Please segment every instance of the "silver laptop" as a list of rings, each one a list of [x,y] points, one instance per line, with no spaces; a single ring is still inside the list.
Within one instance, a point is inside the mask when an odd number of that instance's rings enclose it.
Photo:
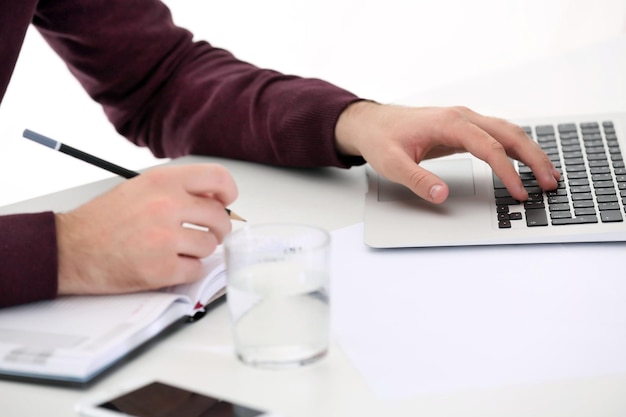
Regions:
[[[626,241],[626,171],[623,158],[626,154],[626,114],[604,114],[598,115],[516,121],[539,143],[562,173],[562,179],[557,190],[548,193],[539,190],[529,167],[514,162],[530,197],[528,202],[513,200],[487,164],[466,153],[423,162],[422,166],[434,172],[447,182],[450,188],[448,200],[440,205],[434,205],[419,198],[405,187],[389,181],[368,168],[368,192],[366,196],[364,223],[365,244],[377,248],[545,243],[616,241]]]

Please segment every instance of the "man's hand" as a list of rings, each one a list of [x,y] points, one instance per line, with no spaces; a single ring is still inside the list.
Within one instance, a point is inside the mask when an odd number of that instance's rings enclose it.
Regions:
[[[224,208],[237,198],[236,185],[229,173],[221,165],[198,165],[158,167],[127,181],[101,196],[70,212],[56,215],[59,256],[59,294],[95,294],[118,293],[160,288],[166,286],[195,281],[203,276],[200,258],[210,255],[231,229],[231,222]],[[184,223],[203,226],[207,231],[182,226]]]
[[[361,155],[378,172],[390,180],[403,184],[421,197],[434,203],[441,203],[446,200],[449,192],[447,184],[434,174],[418,165],[422,160],[468,151],[489,164],[514,198],[523,201],[529,197],[508,157],[522,161],[532,169],[542,189],[556,189],[560,174],[540,147],[519,127],[503,120],[481,115],[463,107],[439,108],[414,108],[379,104],[363,101],[352,104],[341,114],[335,130],[338,152],[347,155]]]

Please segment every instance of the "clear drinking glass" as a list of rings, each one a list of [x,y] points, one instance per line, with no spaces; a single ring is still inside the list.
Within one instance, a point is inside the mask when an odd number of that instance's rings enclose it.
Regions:
[[[228,280],[227,299],[233,325],[234,345],[237,357],[244,363],[256,366],[273,368],[294,367],[314,362],[324,356],[328,350],[330,333],[329,278],[330,235],[325,230],[311,226],[288,224],[250,225],[228,235],[224,242]]]

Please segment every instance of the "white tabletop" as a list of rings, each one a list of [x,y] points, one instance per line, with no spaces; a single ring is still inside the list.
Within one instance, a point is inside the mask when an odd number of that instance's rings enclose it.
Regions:
[[[104,379],[87,391],[0,381],[0,402],[3,415],[30,416],[41,414],[52,416],[73,415],[73,404],[88,393],[116,385],[128,379],[159,378],[211,394],[282,412],[286,416],[386,416],[390,415],[571,416],[622,416],[626,410],[626,374],[605,375],[552,382],[424,395],[395,401],[379,399],[366,385],[363,379],[337,344],[333,344],[328,357],[313,366],[287,371],[261,371],[241,365],[233,355],[227,311],[222,305],[195,324],[187,326]],[[449,86],[406,97],[402,102],[439,105],[464,104],[489,113],[510,117],[602,111],[626,111],[626,37],[617,37],[588,48],[505,69]],[[365,189],[363,168],[347,170],[332,169],[306,170],[274,168],[236,161],[218,160],[232,171],[239,186],[240,198],[231,208],[255,222],[283,220],[314,224],[333,230],[361,221]],[[120,180],[112,179],[89,186],[3,208],[1,212],[47,209],[67,209]],[[199,160],[185,157],[180,163]],[[592,58],[598,58],[600,63],[594,65]]]

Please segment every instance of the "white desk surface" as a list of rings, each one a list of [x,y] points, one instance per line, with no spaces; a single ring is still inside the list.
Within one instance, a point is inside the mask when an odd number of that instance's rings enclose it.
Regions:
[[[412,415],[445,416],[616,416],[626,414],[626,374],[565,380],[556,382],[458,392],[444,395],[423,395],[399,401],[381,401],[369,390],[360,376],[337,345],[333,345],[328,357],[313,366],[287,371],[263,371],[249,368],[237,362],[232,354],[227,309],[221,306],[196,323],[171,336],[86,391],[0,381],[0,403],[3,416],[63,416],[74,415],[73,404],[86,394],[139,376],[159,378],[215,395],[282,412],[287,416],[397,416]],[[459,84],[410,97],[401,101],[416,104],[464,104],[486,112],[507,117],[576,113],[591,111],[626,111],[626,37],[620,37],[589,48],[476,78]],[[335,169],[303,170],[281,169],[234,161],[219,161],[231,169],[239,185],[240,199],[231,207],[252,221],[259,222],[282,220],[312,223],[332,230],[361,221],[365,188],[364,170],[360,168],[345,171]],[[2,209],[4,213],[17,210],[66,209],[117,181],[113,179]],[[197,159],[185,158],[183,162]]]

